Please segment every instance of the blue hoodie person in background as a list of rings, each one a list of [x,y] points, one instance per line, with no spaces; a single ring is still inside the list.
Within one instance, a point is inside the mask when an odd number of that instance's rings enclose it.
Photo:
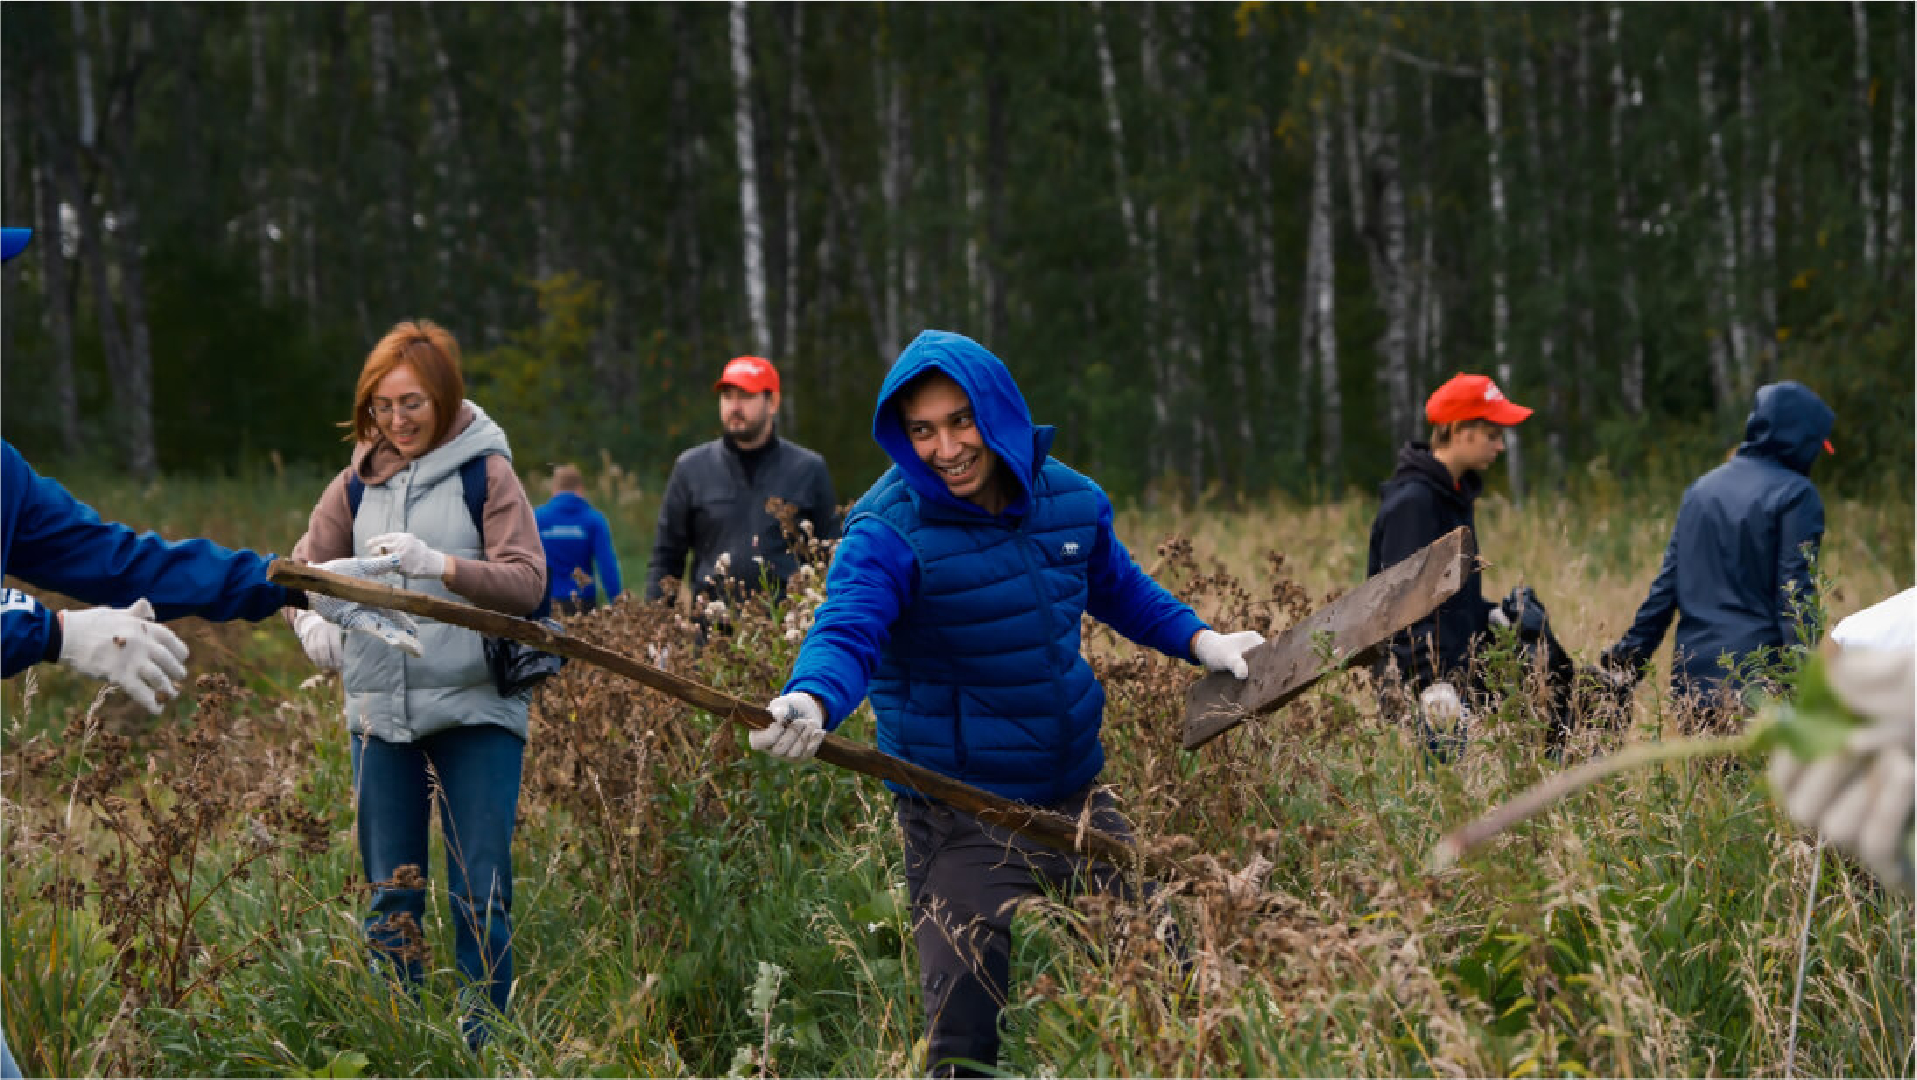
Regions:
[[[1606,667],[1634,672],[1657,650],[1674,616],[1677,620],[1672,690],[1720,705],[1725,692],[1738,690],[1739,674],[1774,663],[1800,641],[1798,619],[1806,620],[1804,642],[1815,643],[1821,631],[1816,615],[1818,598],[1812,567],[1825,528],[1824,503],[1807,473],[1822,452],[1829,452],[1835,414],[1815,393],[1800,383],[1788,381],[1760,387],[1747,422],[1744,440],[1730,460],[1699,478],[1685,492],[1662,564],[1628,632],[1603,655]]]
[[[606,518],[583,497],[583,477],[575,466],[563,465],[555,468],[552,479],[554,497],[536,510],[539,534],[548,564],[548,584],[554,608],[575,614],[592,610],[597,604],[596,574],[609,604],[617,599],[624,589]]]
[[[1094,482],[1047,455],[1055,430],[1037,426],[1005,364],[979,344],[955,333],[927,330],[902,353],[882,384],[872,430],[894,464],[851,509],[821,605],[784,691],[768,707],[777,722],[749,738],[755,749],[799,761],[870,694],[880,750],[977,787],[1077,818],[1124,838],[1130,831],[1109,790],[1093,787],[1105,759],[1100,733],[1105,693],[1081,653],[1081,615],[1088,613],[1142,646],[1245,678],[1245,653],[1264,641],[1256,631],[1220,635],[1140,569],[1114,532],[1112,503]],[[937,1075],[997,1065],[999,1011],[1009,992],[1011,901],[1050,889],[1127,894],[1130,886],[1114,868],[1043,848],[910,790],[895,787],[927,1021],[927,1063]]]

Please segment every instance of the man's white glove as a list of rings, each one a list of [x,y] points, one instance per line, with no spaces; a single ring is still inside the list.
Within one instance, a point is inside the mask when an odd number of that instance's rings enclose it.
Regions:
[[[294,629],[306,654],[319,669],[326,671],[340,671],[343,665],[344,631],[340,627],[328,622],[318,612],[307,610],[299,613],[294,620]]]
[[[307,592],[309,610],[328,622],[347,630],[366,633],[415,657],[422,656],[422,649],[417,638],[417,624],[411,617],[401,612],[380,609],[314,592]],[[319,569],[352,577],[369,578],[399,571],[399,559],[394,554],[369,558],[342,558],[319,564]]]
[[[154,622],[154,609],[144,597],[125,609],[103,607],[61,612],[62,642],[58,661],[85,675],[114,684],[153,714],[159,714],[162,706],[155,692],[175,697],[174,680],[184,679],[188,648],[171,630]]]
[[[1497,628],[1504,628],[1512,625],[1512,621],[1501,605],[1493,605],[1490,609],[1488,616],[1488,621],[1491,626]]]
[[[1884,881],[1909,891],[1913,886],[1912,828],[1917,806],[1917,689],[1913,689],[1913,661],[1908,650],[1841,649],[1830,659],[1828,671],[1831,688],[1850,710],[1872,722],[1853,731],[1843,749],[1806,763],[1782,747],[1773,754],[1769,776],[1780,803],[1796,822],[1819,831],[1830,843],[1856,856]]]
[[[446,568],[447,556],[427,545],[415,535],[405,532],[393,532],[374,537],[368,541],[369,548],[374,554],[397,556],[399,572],[407,576],[437,578],[442,577]]]
[[[1247,679],[1249,668],[1244,654],[1264,643],[1264,637],[1256,631],[1244,631],[1223,635],[1207,629],[1199,632],[1194,638],[1191,648],[1194,658],[1210,671],[1227,672],[1240,679]]]
[[[753,749],[792,761],[802,761],[812,757],[825,736],[823,709],[817,699],[804,692],[781,695],[769,703],[767,709],[775,721],[770,726],[749,732],[749,743]]]

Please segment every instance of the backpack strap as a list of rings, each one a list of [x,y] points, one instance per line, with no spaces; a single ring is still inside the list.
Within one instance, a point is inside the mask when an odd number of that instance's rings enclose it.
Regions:
[[[463,497],[472,523],[484,547],[483,520],[487,489],[487,459],[490,455],[483,454],[465,461],[460,470]],[[365,485],[356,472],[349,472],[346,484],[346,494],[351,515],[356,518],[364,495]],[[539,605],[527,618],[540,619],[549,617],[551,610],[551,595],[549,587]]]

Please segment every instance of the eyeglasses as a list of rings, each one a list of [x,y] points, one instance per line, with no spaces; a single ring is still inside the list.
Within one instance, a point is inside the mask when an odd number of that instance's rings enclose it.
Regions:
[[[370,415],[379,420],[385,420],[392,416],[396,409],[401,416],[409,419],[417,417],[431,402],[430,398],[420,394],[414,394],[401,399],[396,403],[375,403],[369,406],[368,411]]]

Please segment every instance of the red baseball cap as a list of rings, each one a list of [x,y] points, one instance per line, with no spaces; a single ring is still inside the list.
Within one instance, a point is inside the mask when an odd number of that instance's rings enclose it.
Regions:
[[[1459,374],[1444,383],[1428,398],[1425,408],[1427,419],[1433,425],[1450,424],[1479,418],[1503,426],[1514,426],[1531,415],[1533,410],[1510,401],[1488,375]]]
[[[740,356],[732,359],[726,366],[721,376],[714,384],[715,392],[729,384],[748,393],[777,392],[781,389],[778,371],[771,362],[763,358],[754,356]]]

